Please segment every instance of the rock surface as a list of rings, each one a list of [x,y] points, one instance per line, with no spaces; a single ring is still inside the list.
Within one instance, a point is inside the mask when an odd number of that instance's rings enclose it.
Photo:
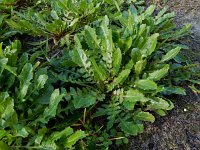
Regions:
[[[175,108],[165,117],[161,117],[156,120],[153,124],[146,124],[146,129],[144,133],[136,137],[131,138],[130,141],[129,150],[200,150],[200,96],[196,94],[189,89],[187,89],[187,96],[182,96],[174,97],[173,101],[175,106]],[[170,10],[176,12],[176,17],[175,21],[178,28],[188,23],[192,24],[192,31],[191,35],[184,40],[182,42],[190,47],[190,50],[183,52],[190,57],[195,63],[200,63],[200,0],[170,0],[163,5],[169,6]]]

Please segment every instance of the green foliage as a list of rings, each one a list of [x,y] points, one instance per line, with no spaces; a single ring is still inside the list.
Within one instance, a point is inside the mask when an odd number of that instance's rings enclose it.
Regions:
[[[4,50],[0,49],[1,53],[0,62],[1,63],[0,68],[0,97],[1,101],[0,106],[0,123],[1,139],[0,148],[9,149],[8,145],[12,145],[13,148],[21,147],[23,140],[21,139],[27,138],[28,142],[25,147],[29,148],[33,147],[47,149],[56,149],[60,146],[63,146],[67,148],[71,148],[78,140],[83,138],[85,135],[84,131],[77,131],[73,133],[73,129],[69,127],[61,131],[52,132],[52,131],[46,128],[50,119],[55,117],[57,114],[58,105],[65,95],[64,93],[60,93],[59,89],[51,90],[52,93],[49,100],[46,101],[49,106],[42,104],[41,98],[42,90],[50,85],[45,86],[48,82],[47,68],[36,68],[37,65],[33,65],[29,63],[29,58],[27,52],[20,55],[21,47],[20,41],[16,41],[11,44],[11,46],[7,46]],[[56,141],[63,139],[58,146]]]
[[[30,7],[30,8],[20,12],[15,10],[15,15],[12,16],[12,19],[7,20],[7,23],[18,32],[36,36],[47,36],[53,39],[56,44],[60,41],[60,39],[67,35],[71,34],[78,31],[86,25],[96,20],[106,13],[106,11],[100,8],[107,7],[108,3],[100,0],[93,0],[89,1],[83,0],[78,1],[64,0],[44,0],[42,1],[38,1],[36,6]],[[110,7],[112,11],[116,12],[116,8]],[[113,3],[110,2],[112,7]]]
[[[173,22],[174,13],[167,13],[166,7],[155,16],[154,14],[155,6],[151,6],[145,10],[142,6],[143,1],[105,0],[106,1],[94,0],[89,1],[83,0],[78,1],[66,0],[42,0],[32,2],[23,7],[18,5],[20,1],[13,1],[12,6],[8,8],[0,8],[4,12],[9,10],[9,13],[4,13],[0,19],[0,28],[4,29],[8,23],[12,29],[6,28],[0,32],[0,41],[4,41],[0,46],[0,149],[108,149],[111,144],[128,144],[128,136],[135,136],[143,132],[144,128],[143,122],[154,122],[156,114],[163,116],[175,106],[165,95],[176,94],[186,95],[185,90],[178,85],[188,80],[196,85],[200,83],[191,79],[191,72],[196,73],[195,65],[191,64],[179,51],[187,47],[174,41],[188,33],[189,24],[177,31]],[[8,32],[21,33],[24,38],[29,37],[36,42],[30,42],[28,46],[23,42],[16,40],[8,45],[6,39],[13,35]],[[48,40],[34,38],[30,35],[44,37]],[[17,34],[11,38],[18,39],[22,37]],[[198,91],[195,87],[191,85],[192,89]],[[54,39],[54,44],[50,39]],[[4,0],[0,3],[5,4]]]

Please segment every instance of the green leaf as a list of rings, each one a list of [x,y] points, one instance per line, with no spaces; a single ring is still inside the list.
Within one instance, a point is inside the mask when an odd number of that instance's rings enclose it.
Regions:
[[[21,49],[21,45],[20,41],[16,40],[13,42],[12,41],[11,48],[12,53],[11,53],[5,56],[7,57],[9,61],[8,64],[11,66],[15,66],[17,62],[18,58],[18,54]]]
[[[114,51],[113,56],[113,69],[112,67],[113,76],[117,75],[117,74],[119,71],[121,65],[122,57],[121,50],[118,48]]]
[[[90,68],[92,68],[91,66],[91,62],[83,49],[79,47],[78,47],[72,51],[71,54],[72,59],[74,63],[75,63],[81,67],[83,67],[86,73],[87,72],[91,77],[93,74],[93,70]]]
[[[124,120],[120,119],[120,124],[119,124],[122,131],[127,134],[132,135],[137,135],[139,133],[143,132],[144,129],[143,124],[140,123],[130,122],[123,119]]]
[[[10,150],[11,149],[7,144],[2,141],[0,141],[0,150]]]
[[[103,21],[102,22],[101,26],[102,34],[102,43],[101,41],[102,46],[101,50],[102,50],[103,59],[106,63],[108,69],[111,69],[112,67],[113,48],[114,46],[112,38],[112,30],[111,30],[108,28],[109,22],[108,16],[105,16]]]
[[[142,57],[146,57],[151,55],[152,53],[153,51],[154,53],[157,43],[157,39],[159,35],[160,34],[156,33],[154,34],[149,37],[148,38],[146,42],[142,47],[141,49]]]
[[[133,89],[126,91],[124,97],[123,95],[124,100],[123,101],[123,105],[129,110],[133,110],[134,108],[135,103],[139,101],[142,102],[145,100],[144,95],[140,92],[137,90],[131,90]]]
[[[63,129],[65,130],[53,132],[49,137],[47,141],[47,142],[52,143],[50,142],[54,142],[58,140],[62,137],[65,137],[67,140],[67,137],[73,133],[73,129],[70,127],[66,127],[68,128]]]
[[[163,110],[159,109],[158,110],[154,110],[157,114],[161,116],[165,116],[166,114],[167,113]]]
[[[18,62],[19,64],[18,69],[16,70],[21,70],[25,64],[29,62],[29,58],[28,53],[23,53],[20,57]]]
[[[20,81],[20,91],[18,95],[18,97],[21,101],[26,95],[30,84],[31,84],[30,80],[31,81],[33,77],[33,68],[31,64],[30,63],[26,63],[28,64],[25,64],[19,76],[18,77]]]
[[[173,58],[180,52],[181,48],[179,47],[176,48],[171,50],[167,53],[167,54],[163,56],[160,62],[161,62],[161,63],[169,60]]]
[[[152,15],[152,14],[156,8],[156,5],[150,5],[147,9],[144,14],[145,14],[145,17],[147,17],[151,15]]]
[[[67,139],[67,143],[65,144],[65,148],[67,148],[71,149],[74,144],[81,139],[86,137],[86,133],[85,135],[84,131],[79,130],[77,131],[73,134]]]
[[[28,64],[25,64],[19,76],[18,77],[20,81],[20,84],[23,85],[24,85],[30,82],[30,81],[33,77],[32,69],[33,69],[31,64],[30,63],[26,63]]]
[[[2,58],[4,59],[0,59],[0,76],[3,72],[3,70],[4,70],[6,65],[8,61],[8,58]]]
[[[158,97],[153,97],[155,98],[149,99],[151,104],[150,104],[146,107],[149,109],[155,109],[158,110],[156,109],[170,110],[174,107],[173,103],[169,103],[169,102],[163,99]]]
[[[164,77],[168,72],[169,68],[169,65],[168,64],[166,65],[161,69],[154,71],[151,73],[149,73],[148,78],[148,79],[152,80],[157,81]]]
[[[2,47],[3,43],[0,43],[0,58],[3,58],[4,56]]]
[[[172,86],[170,87],[166,87],[165,86],[164,91],[161,92],[165,95],[175,94],[182,95],[186,95],[185,89],[180,87]]]
[[[148,121],[153,123],[155,121],[155,117],[151,114],[149,112],[145,112],[141,111],[140,112],[135,115],[134,114],[134,119],[144,121]]]
[[[157,88],[157,84],[151,80],[147,79],[143,79],[136,82],[136,87],[140,88],[141,89],[146,91],[151,90],[156,90]]]
[[[37,121],[41,122],[45,124],[49,121],[49,119],[56,116],[56,112],[58,107],[59,102],[61,101],[64,95],[65,94],[60,94],[60,93],[59,89],[55,89],[50,98],[49,106],[46,108],[45,108],[44,112],[41,116],[40,115],[36,121],[37,123]]]
[[[126,70],[122,70],[122,72],[115,78],[114,79],[112,83],[111,83],[107,86],[108,90],[108,91],[112,91],[116,86],[123,83],[128,77],[131,71],[129,70],[131,69],[124,69]]]
[[[16,68],[6,65],[5,64],[4,68],[11,73],[16,76],[17,76],[16,72]]]
[[[44,127],[38,130],[38,133],[35,137],[34,135],[34,140],[35,144],[36,144],[40,145],[47,131],[48,131],[46,127]]]
[[[38,90],[44,88],[44,86],[47,80],[48,80],[48,76],[46,75],[40,75],[37,80],[36,85],[36,89]]]
[[[100,63],[98,66],[94,58],[92,57],[91,56],[90,60],[92,64],[92,69],[93,67],[95,77],[97,81],[99,80],[104,81],[107,77],[105,69],[103,69],[103,66],[102,68]]]
[[[24,138],[28,137],[29,134],[25,126],[24,126],[20,124],[16,125],[14,125],[15,130],[16,132],[16,136],[23,137]]]
[[[95,29],[92,28],[88,26],[86,26],[84,32],[85,30],[85,39],[88,45],[91,49],[98,49],[99,48],[99,44],[100,42],[97,38],[96,32]]]
[[[169,7],[164,7],[157,15],[155,18],[155,19],[159,19],[160,18],[167,12],[168,8]]]
[[[147,62],[145,61],[147,60],[141,60],[137,62],[136,63],[134,66],[135,72],[137,77],[138,76],[141,74],[141,73],[145,68]]]
[[[73,102],[74,106],[76,109],[81,108],[85,108],[90,106],[94,104],[95,104],[97,98],[95,97],[97,96],[95,92],[91,91],[90,92],[90,93],[82,91],[79,89],[77,89],[77,93],[72,87],[70,90],[70,93],[73,93],[73,99],[72,104]],[[74,91],[74,92],[72,91],[73,89]]]
[[[14,108],[14,101],[10,96],[9,98],[9,94],[7,92],[3,92],[1,93],[0,94],[0,101],[1,99],[0,104],[0,117],[1,119],[5,119],[6,120],[12,116],[15,111]]]
[[[51,13],[51,15],[54,20],[58,20],[59,18],[56,11],[54,10],[52,10]]]
[[[134,64],[140,60],[141,60],[141,53],[139,49],[137,48],[133,48],[131,52],[131,57],[134,63]],[[139,74],[139,71],[138,72]]]

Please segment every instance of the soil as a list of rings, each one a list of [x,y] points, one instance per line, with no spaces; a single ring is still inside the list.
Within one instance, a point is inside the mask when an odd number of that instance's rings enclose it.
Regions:
[[[172,111],[169,112],[167,116],[158,118],[153,124],[146,124],[145,132],[138,136],[130,138],[130,143],[129,148],[125,147],[122,149],[137,150],[200,150],[200,95],[195,94],[193,91],[186,87],[187,91],[187,96],[173,96],[173,100],[175,107]],[[200,0],[168,0],[168,2],[160,6],[166,5],[169,6],[170,10],[176,13],[175,23],[176,23],[178,28],[188,23],[192,24],[191,34],[183,40],[179,41],[189,46],[190,50],[186,50],[184,53],[191,58],[194,63],[200,63]]]

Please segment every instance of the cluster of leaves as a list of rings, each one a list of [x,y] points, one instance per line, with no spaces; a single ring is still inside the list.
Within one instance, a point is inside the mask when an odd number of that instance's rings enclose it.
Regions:
[[[19,41],[16,41],[10,45],[12,46],[8,46],[2,51],[2,43],[0,46],[0,95],[1,103],[0,116],[1,120],[0,121],[0,133],[1,133],[0,137],[1,141],[6,141],[7,144],[11,144],[14,149],[22,147],[25,141],[23,139],[28,138],[27,147],[31,148],[31,147],[34,142],[34,147],[39,149],[43,148],[48,149],[57,149],[55,142],[60,140],[64,140],[61,145],[66,148],[71,148],[75,143],[78,140],[85,137],[85,132],[78,130],[74,133],[72,128],[67,127],[61,131],[52,131],[45,126],[44,125],[48,123],[50,119],[56,116],[56,111],[59,103],[66,94],[60,92],[59,88],[54,90],[49,84],[47,89],[49,91],[48,95],[44,95],[42,90],[47,82],[48,78],[47,73],[47,68],[38,68],[39,62],[36,62],[33,66],[34,59],[32,56],[29,60],[28,53],[23,53],[20,57],[18,54],[20,53],[21,45]],[[8,149],[10,148],[3,143],[0,143],[0,149]]]
[[[164,95],[175,94],[185,94],[184,89],[178,86],[185,81],[192,81],[197,84],[196,80],[190,80],[195,70],[187,59],[179,53],[181,49],[187,49],[185,45],[177,44],[176,40],[188,33],[189,24],[178,31],[172,21],[175,14],[167,12],[166,8],[154,15],[155,5],[151,6],[145,10],[141,5],[143,1],[138,2],[118,0],[78,0],[42,0],[33,2],[25,9],[18,8],[19,1],[12,1],[11,8],[0,8],[1,12],[6,12],[0,20],[0,28],[4,28],[6,23],[11,26],[0,32],[0,42],[16,33],[38,36],[51,37],[57,45],[53,50],[57,53],[53,56],[48,53],[48,39],[46,43],[46,53],[39,51],[24,50],[23,46],[18,39],[7,46],[8,41],[0,44],[0,149],[21,149],[25,148],[32,149],[105,149],[115,142],[117,144],[128,143],[128,137],[137,135],[144,130],[143,121],[154,122],[156,114],[164,116],[168,110],[173,109],[173,103]],[[4,1],[0,2],[6,5]]]
[[[25,10],[21,11],[14,11],[15,15],[12,16],[12,19],[8,20],[7,19],[7,23],[18,32],[27,33],[30,35],[39,36],[50,37],[54,39],[54,43],[57,43],[60,39],[66,35],[71,34],[80,30],[86,25],[103,16],[109,12],[113,12],[115,14],[116,11],[119,11],[119,6],[120,2],[115,1],[115,3],[111,0],[104,1],[98,0],[88,0],[90,1],[82,0],[78,1],[66,0],[44,0],[38,2],[35,6]],[[107,9],[101,9],[107,7]]]

